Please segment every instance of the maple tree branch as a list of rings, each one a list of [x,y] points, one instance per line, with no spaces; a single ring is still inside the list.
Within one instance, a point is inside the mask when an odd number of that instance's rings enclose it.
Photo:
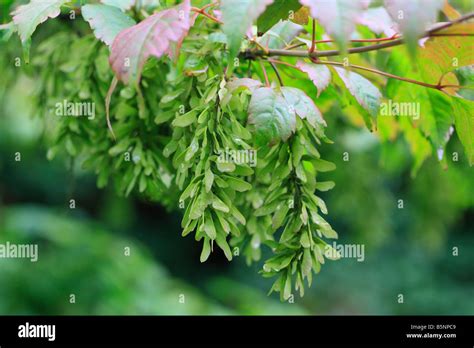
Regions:
[[[304,57],[308,57],[313,58],[335,56],[341,55],[340,50],[330,50],[310,52],[301,50],[291,50],[287,49],[268,49],[267,52],[260,50],[250,50],[246,52],[247,56],[257,57],[274,56]],[[399,37],[394,40],[361,47],[355,47],[347,50],[347,54],[353,54],[366,52],[376,50],[397,46],[404,43],[403,37]],[[457,24],[468,20],[474,17],[474,12],[471,12],[454,20],[435,27],[425,32],[425,34],[420,38],[430,37],[437,33],[437,32]]]
[[[450,85],[432,84],[408,78],[403,77],[372,68],[351,64],[346,64],[338,62],[328,61],[323,61],[319,60],[317,61],[313,61],[313,63],[318,64],[323,64],[336,66],[340,66],[344,68],[352,68],[362,70],[381,75],[386,77],[400,80],[406,82],[419,85],[424,87],[431,88],[439,90],[449,87],[461,87],[457,85]]]
[[[394,35],[390,37],[386,37],[369,39],[353,39],[349,40],[349,42],[358,43],[368,43],[379,42],[390,41],[398,39],[400,37],[398,34],[394,34]],[[289,50],[300,47],[306,45],[306,43],[300,43],[292,45],[291,45],[285,48],[285,50]],[[335,41],[331,39],[327,39],[325,40],[317,40],[313,41],[314,44],[329,43],[331,43]],[[449,35],[452,36],[465,36],[462,34],[455,34],[453,35]],[[437,34],[439,35],[432,35],[435,36],[445,36],[446,35],[441,34]]]
[[[205,13],[205,8],[210,6],[206,6],[202,8],[192,7],[191,6],[191,11],[195,12],[198,14],[200,14],[208,18],[217,23],[222,24],[224,23],[218,19],[210,14],[206,12]]]
[[[338,66],[345,68],[352,68],[362,70],[381,75],[386,77],[395,79],[410,83],[419,85],[430,88],[436,89],[441,91],[446,88],[463,88],[463,86],[455,85],[442,85],[439,83],[435,85],[412,79],[399,76],[375,69],[362,66],[358,65],[346,64],[338,62],[330,61],[324,61],[312,59],[312,62],[315,64],[329,65]],[[273,63],[285,65],[299,70],[296,66],[286,62],[268,58],[268,61]]]

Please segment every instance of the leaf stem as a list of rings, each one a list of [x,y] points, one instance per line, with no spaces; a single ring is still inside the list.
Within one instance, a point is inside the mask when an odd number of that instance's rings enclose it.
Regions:
[[[283,82],[280,74],[277,67],[276,66],[272,61],[268,60],[268,62],[271,66],[275,73],[278,79],[280,86],[284,86],[284,84]]]
[[[313,17],[312,22],[312,43],[309,52],[309,54],[312,54],[315,50],[316,41],[315,40],[315,30],[316,32],[315,24],[315,20]]]
[[[204,16],[208,18],[217,23],[222,24],[224,23],[218,19],[210,14],[204,11],[205,7],[201,8],[193,7],[191,7],[191,11],[195,12]]]
[[[113,93],[117,86],[118,80],[116,76],[114,76],[106,96],[105,102],[106,114],[106,119],[107,125],[109,129],[114,140],[115,141],[116,141],[116,137],[110,120],[110,104],[112,96]]]
[[[259,61],[261,67],[263,72],[267,88],[268,87],[270,87],[270,84],[267,73],[262,61]]]

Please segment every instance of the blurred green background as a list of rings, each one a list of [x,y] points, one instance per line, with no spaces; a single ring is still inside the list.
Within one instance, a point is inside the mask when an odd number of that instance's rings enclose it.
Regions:
[[[0,243],[39,243],[39,261],[0,259],[0,314],[334,314],[474,314],[474,169],[469,167],[456,137],[452,138],[447,149],[448,169],[444,170],[433,156],[425,163],[414,178],[409,175],[413,164],[408,146],[402,138],[383,144],[365,128],[353,126],[336,106],[325,112],[329,137],[336,143],[322,147],[325,158],[336,163],[338,169],[326,177],[336,182],[336,188],[324,195],[329,211],[328,219],[340,237],[339,243],[360,243],[365,245],[365,260],[345,259],[326,263],[303,298],[295,297],[295,303],[281,303],[277,294],[266,296],[273,281],[257,274],[263,263],[247,266],[244,259],[237,257],[231,264],[217,251],[204,265],[199,262],[201,246],[191,238],[181,238],[180,213],[169,213],[158,205],[148,203],[137,197],[119,198],[112,188],[97,190],[95,175],[81,171],[77,163],[72,171],[66,158],[46,159],[47,150],[43,141],[43,124],[34,114],[31,107],[32,81],[10,69],[1,72],[0,93]],[[70,198],[76,199],[76,209],[69,209]],[[452,162],[452,152],[459,152],[459,161]],[[11,64],[1,55],[0,66]],[[343,161],[344,152],[350,152],[350,161]],[[398,199],[403,199],[404,209],[398,209]],[[21,153],[21,161],[15,161],[16,152]],[[403,295],[405,303],[398,303],[399,294]],[[129,257],[123,254],[128,246],[131,252]],[[75,294],[75,303],[70,303],[70,294]],[[453,256],[453,248],[458,248],[458,256]]]

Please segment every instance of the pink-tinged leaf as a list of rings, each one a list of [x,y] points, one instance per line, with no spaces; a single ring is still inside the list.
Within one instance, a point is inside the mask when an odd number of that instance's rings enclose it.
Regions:
[[[378,35],[383,34],[387,37],[391,37],[398,33],[398,28],[397,24],[393,21],[388,13],[385,8],[381,7],[371,8],[363,12],[359,17],[357,21],[360,24],[366,26],[373,32]]]
[[[166,54],[172,59],[175,54],[176,45],[179,45],[187,34],[192,24],[190,17],[190,0],[185,0],[183,3],[176,7],[159,12],[149,17],[135,26],[126,29],[120,32],[115,39],[112,45],[110,61],[113,70],[118,78],[126,84],[138,84],[143,66],[148,58],[152,56],[159,58]]]
[[[379,111],[382,95],[378,89],[368,80],[364,77],[354,72],[343,69],[344,68],[334,67],[335,70],[345,86],[353,97],[354,97],[356,105],[360,106],[362,111],[362,115],[367,125],[370,129],[372,120],[375,122]]]
[[[317,97],[319,97],[320,93],[328,86],[331,80],[331,74],[329,69],[327,66],[319,64],[309,64],[299,60],[296,64],[296,67],[307,74],[316,87],[317,89]]]
[[[25,43],[32,35],[38,25],[44,22],[49,18],[56,18],[60,13],[60,7],[69,0],[31,0],[31,2],[25,5],[20,6],[12,13],[13,21],[17,27],[22,43]]]
[[[400,30],[403,34],[404,40],[407,43],[409,51],[413,56],[416,52],[417,44],[418,40],[428,26],[436,20],[438,12],[443,8],[444,0],[385,0],[385,6],[392,19],[398,23]]]
[[[226,87],[231,94],[234,91],[239,88],[246,88],[250,90],[252,92],[257,88],[261,87],[262,86],[262,82],[254,79],[248,78],[234,78],[227,83]]]
[[[311,16],[319,21],[326,31],[336,42],[342,50],[346,50],[347,42],[355,29],[356,20],[369,3],[365,0],[300,0],[300,3],[305,6],[309,7]]]
[[[267,6],[273,3],[273,0],[222,0],[221,3],[222,21],[224,22],[223,26],[223,30],[227,37],[230,54],[233,57],[237,56],[241,43],[242,39],[254,22],[264,11]]]

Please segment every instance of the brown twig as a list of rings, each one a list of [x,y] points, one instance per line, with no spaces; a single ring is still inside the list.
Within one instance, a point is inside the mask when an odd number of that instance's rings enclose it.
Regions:
[[[310,57],[314,58],[336,56],[341,55],[340,50],[333,50],[317,51],[310,53],[308,51],[298,50],[293,51],[288,49],[270,49],[266,52],[259,50],[252,51],[247,53],[248,56],[258,57],[267,56],[279,56],[302,57]],[[347,50],[348,54],[362,53],[396,46],[404,43],[403,37],[396,38],[397,39],[372,45],[351,48]],[[438,32],[454,25],[468,20],[474,17],[474,12],[471,12],[452,21],[438,26],[427,31],[425,33],[422,37],[429,37]]]
[[[218,19],[210,14],[206,12],[205,11],[206,6],[202,8],[192,7],[191,6],[191,11],[195,12],[204,16],[208,18],[217,23],[222,24],[224,23]],[[207,7],[209,7],[208,5]]]
[[[358,65],[346,64],[338,62],[329,61],[325,61],[317,60],[319,61],[312,60],[313,63],[327,65],[340,66],[344,68],[352,68],[362,70],[381,75],[386,77],[395,79],[406,82],[419,85],[426,87],[435,89],[440,90],[447,88],[461,88],[464,86],[455,85],[451,85],[431,84],[420,81],[399,76],[375,69],[362,66]],[[299,70],[296,66],[286,62],[273,59],[268,59],[269,62],[279,64],[285,65]]]

